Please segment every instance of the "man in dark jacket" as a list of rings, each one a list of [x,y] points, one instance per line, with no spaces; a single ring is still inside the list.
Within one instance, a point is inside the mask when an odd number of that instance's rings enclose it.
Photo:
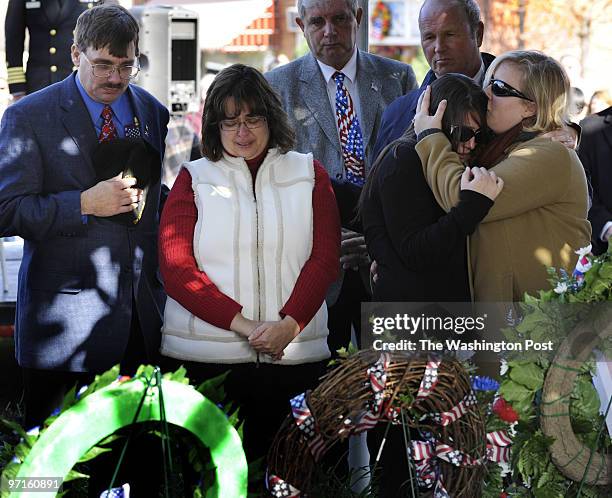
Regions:
[[[23,96],[66,78],[73,70],[73,64],[70,57],[70,48],[77,19],[82,12],[102,2],[90,0],[47,0],[41,1],[19,0],[9,0],[5,22],[6,53],[9,90],[15,100]],[[27,70],[24,71],[23,62],[24,48],[28,53]],[[29,34],[29,44],[26,50],[24,45],[26,29]]]
[[[588,217],[592,225],[592,241],[594,253],[599,254],[607,250],[609,239],[612,235],[612,170],[610,162],[612,155],[612,106],[600,112],[589,116],[580,123],[582,130],[581,142],[579,152],[579,156],[589,177],[592,188],[592,203]]]
[[[408,127],[415,115],[418,98],[437,77],[447,73],[461,73],[473,78],[477,83],[482,84],[486,70],[494,58],[491,54],[479,53],[483,37],[484,25],[480,17],[480,10],[476,0],[425,0],[419,14],[419,27],[423,51],[431,69],[426,75],[420,88],[412,91],[394,100],[386,109],[383,116],[372,156],[373,160],[387,144],[400,137]]]

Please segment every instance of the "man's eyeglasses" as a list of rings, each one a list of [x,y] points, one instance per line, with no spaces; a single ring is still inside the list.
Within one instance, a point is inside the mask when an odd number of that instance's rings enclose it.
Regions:
[[[481,129],[475,130],[467,126],[452,125],[450,128],[450,133],[452,137],[456,140],[461,143],[467,142],[475,137],[476,143],[480,143],[482,139],[482,134]]]
[[[513,87],[502,80],[496,79],[491,79],[489,84],[491,85],[492,94],[498,97],[515,97],[523,99],[528,101],[533,102],[533,100],[525,95],[521,92]]]
[[[238,119],[226,119],[220,121],[220,126],[221,130],[226,131],[237,131],[242,123],[247,127],[246,128],[250,130],[258,128],[262,126],[266,123],[266,117],[262,116],[248,116],[242,121]]]
[[[137,65],[123,65],[101,64],[92,64],[83,52],[82,54],[85,59],[91,66],[94,77],[101,78],[109,78],[117,70],[120,78],[124,80],[129,80],[134,78],[138,73],[141,68]]]

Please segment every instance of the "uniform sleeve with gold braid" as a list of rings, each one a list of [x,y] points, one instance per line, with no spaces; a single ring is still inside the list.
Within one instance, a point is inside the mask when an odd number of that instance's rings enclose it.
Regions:
[[[7,66],[9,90],[11,94],[25,92],[26,88],[26,79],[23,64],[23,59],[25,35],[25,3],[20,0],[9,0],[5,22],[5,37]]]

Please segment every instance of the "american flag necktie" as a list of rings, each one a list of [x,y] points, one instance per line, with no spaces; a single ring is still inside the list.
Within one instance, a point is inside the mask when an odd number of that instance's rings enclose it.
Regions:
[[[112,120],[113,112],[111,107],[107,103],[104,107],[101,113],[101,115],[103,122],[100,135],[99,136],[99,142],[103,142],[112,140],[118,137],[117,132],[115,125]]]
[[[332,76],[336,84],[336,101],[335,103],[336,115],[343,155],[346,177],[349,182],[359,186],[363,186],[365,179],[364,152],[363,139],[362,132],[359,121],[355,111],[352,99],[344,83],[345,74],[341,72],[335,72]]]

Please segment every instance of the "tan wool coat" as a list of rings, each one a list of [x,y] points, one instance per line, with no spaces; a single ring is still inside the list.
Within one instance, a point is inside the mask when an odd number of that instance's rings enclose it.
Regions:
[[[504,181],[504,187],[487,216],[478,227],[469,242],[471,274],[474,301],[522,301],[525,293],[535,295],[539,289],[550,289],[546,268],[551,266],[572,271],[577,260],[576,250],[589,244],[592,228],[587,220],[588,204],[588,191],[584,170],[575,152],[547,138],[538,137],[512,146],[506,151],[508,156],[491,169]],[[460,182],[464,166],[443,133],[434,133],[421,140],[416,147],[422,163],[426,179],[437,201],[445,211],[449,211],[459,200]]]

